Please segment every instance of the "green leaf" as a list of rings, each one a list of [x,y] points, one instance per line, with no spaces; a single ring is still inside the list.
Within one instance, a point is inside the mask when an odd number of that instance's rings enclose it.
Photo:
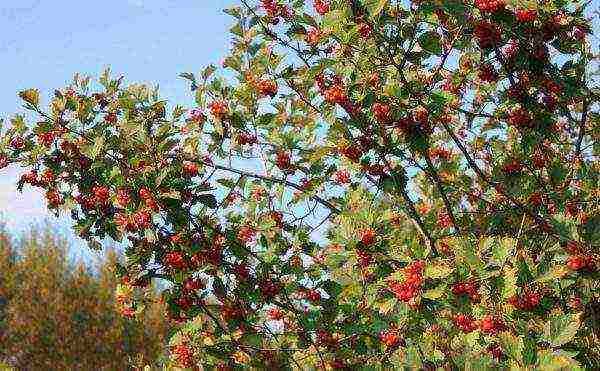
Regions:
[[[517,337],[509,332],[502,332],[498,336],[502,345],[502,347],[508,356],[513,360],[521,363],[523,355],[524,347],[524,343],[522,338]]]
[[[543,339],[547,341],[555,347],[559,347],[573,340],[580,326],[580,319],[581,313],[576,314],[565,314],[551,319],[545,324],[544,328]]]
[[[198,201],[210,208],[216,208],[217,204],[217,202],[216,197],[212,194],[203,194],[198,197]]]
[[[554,351],[547,349],[543,349],[538,352],[538,362],[536,366],[535,370],[540,371],[576,371],[583,370],[580,364],[569,355],[562,351]]]
[[[488,243],[491,243],[491,248],[493,261],[499,266],[502,267],[505,263],[508,257],[515,251],[517,244],[516,239],[510,238],[488,238]]]
[[[429,31],[419,36],[418,40],[420,45],[422,49],[436,55],[441,54],[442,50],[441,42],[440,41],[440,37],[435,31]]]
[[[438,279],[447,277],[455,270],[451,265],[443,263],[438,263],[436,264],[425,267],[425,276],[434,279]]]

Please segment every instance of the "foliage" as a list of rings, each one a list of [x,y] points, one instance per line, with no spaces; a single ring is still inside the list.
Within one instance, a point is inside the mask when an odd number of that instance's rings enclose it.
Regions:
[[[13,244],[6,234],[2,232],[0,246],[0,344],[0,359],[19,369],[123,369],[129,364],[144,364],[157,362],[164,352],[164,344],[168,324],[163,316],[164,306],[157,304],[148,309],[142,323],[135,323],[123,318],[116,309],[114,291],[117,283],[113,272],[117,258],[114,252],[109,253],[106,260],[99,261],[97,274],[81,264],[75,266],[70,263],[66,255],[68,244],[53,236],[50,231],[42,234],[34,231]]]
[[[598,142],[599,130],[597,67],[588,3],[569,0],[528,1],[478,0],[403,1],[391,0],[262,0],[258,3],[242,0],[240,6],[226,10],[234,19],[231,52],[221,67],[209,66],[198,74],[184,73],[197,102],[190,112],[178,105],[170,111],[156,90],[104,74],[97,85],[79,75],[68,88],[56,91],[46,110],[36,89],[20,93],[37,118],[27,125],[23,116],[15,116],[3,137],[2,162],[28,167],[18,186],[31,185],[45,190],[50,210],[71,213],[75,230],[95,248],[105,236],[126,244],[127,262],[120,267],[122,313],[141,317],[145,300],[131,296],[133,288],[159,277],[174,285],[163,293],[171,317],[181,322],[180,331],[171,338],[171,359],[180,366],[214,368],[324,368],[389,367],[476,369],[501,368],[571,369],[600,367],[598,257],[600,237]]]

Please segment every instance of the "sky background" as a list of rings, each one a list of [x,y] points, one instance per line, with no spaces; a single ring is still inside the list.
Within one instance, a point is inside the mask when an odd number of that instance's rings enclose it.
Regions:
[[[233,20],[221,11],[235,0],[106,0],[100,1],[44,0],[0,0],[0,118],[7,120],[15,113],[24,112],[16,92],[29,88],[39,88],[46,103],[54,89],[66,86],[76,72],[97,77],[106,67],[110,67],[114,75],[124,75],[127,82],[142,82],[160,86],[161,96],[169,101],[189,105],[193,102],[188,83],[177,75],[182,72],[198,72],[209,63],[217,63],[226,54],[229,43],[227,31]],[[16,192],[18,168],[3,169],[0,175],[0,220],[4,221],[8,230],[16,236],[34,226],[42,226],[48,221],[67,238],[78,245],[78,240],[70,230],[70,219],[58,220],[46,212],[42,194],[34,191]],[[75,249],[72,254],[74,258],[87,256],[85,249]]]

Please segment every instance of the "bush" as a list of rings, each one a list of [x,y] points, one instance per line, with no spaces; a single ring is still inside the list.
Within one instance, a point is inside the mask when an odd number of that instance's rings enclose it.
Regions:
[[[103,73],[97,84],[78,75],[67,89],[56,90],[48,109],[42,107],[38,90],[30,89],[19,93],[36,119],[28,124],[17,114],[3,137],[2,161],[28,167],[17,187],[34,186],[45,192],[50,210],[70,212],[76,232],[96,248],[105,236],[126,243],[126,262],[119,268],[121,312],[130,317],[142,316],[144,301],[138,292],[154,278],[167,279],[172,285],[162,294],[170,316],[182,325],[170,342],[171,358],[177,366],[215,368],[386,368],[459,369],[520,368],[555,369],[600,368],[598,256],[600,237],[598,142],[599,130],[596,34],[591,36],[590,2],[555,0],[541,2],[485,1],[314,0],[310,6],[301,0],[240,0],[241,6],[226,10],[234,19],[231,50],[220,69],[211,65],[198,74],[180,74],[190,83],[196,102],[191,111],[175,105],[170,113],[156,90]]]
[[[114,291],[117,284],[114,273],[117,257],[113,250],[95,267],[96,273],[81,263],[74,266],[67,257],[68,243],[55,237],[49,230],[43,233],[33,231],[13,244],[6,233],[0,234],[0,336],[0,358],[18,369],[84,369],[88,370],[111,369],[126,369],[129,364],[143,364],[157,362],[165,351],[164,343],[167,332],[167,324],[162,315],[165,309],[158,304],[150,308],[142,322],[135,324],[123,318],[116,308]]]

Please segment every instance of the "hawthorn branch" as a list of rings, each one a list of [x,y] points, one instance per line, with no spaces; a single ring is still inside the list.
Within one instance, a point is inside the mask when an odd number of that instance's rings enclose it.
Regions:
[[[579,156],[581,152],[581,147],[585,133],[585,132],[587,117],[589,109],[589,102],[585,101],[583,107],[583,111],[579,126],[579,132],[575,147],[575,156]]]
[[[242,177],[246,177],[263,180],[264,181],[282,184],[304,193],[304,188],[297,184],[289,181],[285,179],[265,176],[221,165],[214,164],[191,156],[184,156],[185,160],[201,164],[202,165],[220,170],[231,172],[239,175]],[[340,214],[341,210],[328,201],[316,195],[309,196],[310,197],[336,214]]]

